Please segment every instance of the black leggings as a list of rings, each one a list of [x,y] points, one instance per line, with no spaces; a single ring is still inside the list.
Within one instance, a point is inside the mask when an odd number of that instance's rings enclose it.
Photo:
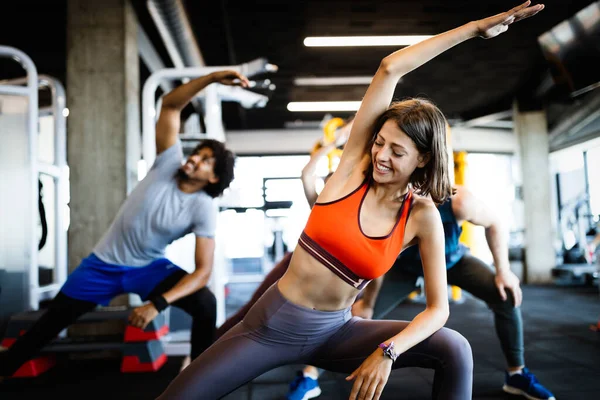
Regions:
[[[24,363],[35,356],[42,348],[56,337],[58,333],[73,323],[82,315],[96,308],[96,303],[75,299],[59,292],[49,305],[48,309],[28,331],[23,335],[6,351],[0,353],[0,376],[11,376]],[[191,355],[194,359],[212,344],[215,338],[216,314],[216,299],[210,290],[206,287],[176,301],[172,305],[180,308],[192,316],[193,320],[192,325],[191,342],[192,346]],[[149,297],[164,293],[169,290],[187,274],[185,271],[177,271],[162,281],[154,288]]]

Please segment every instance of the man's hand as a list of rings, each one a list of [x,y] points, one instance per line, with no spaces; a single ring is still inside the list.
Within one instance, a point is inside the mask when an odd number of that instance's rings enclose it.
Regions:
[[[382,349],[378,349],[370,355],[351,375],[346,378],[347,381],[354,381],[349,400],[378,400],[389,378],[393,363],[391,359],[383,355]]]
[[[366,305],[363,299],[360,299],[355,302],[352,307],[351,312],[352,310],[352,315],[366,319],[372,319],[374,311],[373,308]]]
[[[507,298],[506,289],[510,290],[513,294],[514,300],[514,306],[519,307],[522,302],[522,291],[520,287],[520,282],[518,278],[512,271],[508,270],[498,271],[495,277],[495,284],[498,289],[500,295],[505,302]]]
[[[132,326],[137,327],[141,329],[145,329],[145,328],[159,313],[151,302],[145,305],[135,308],[132,312],[129,317],[129,322]]]
[[[249,81],[246,77],[239,73],[235,71],[227,70],[223,70],[225,71],[220,71],[212,73],[211,75],[214,81],[221,84],[231,86],[240,86],[245,88],[249,87]]]

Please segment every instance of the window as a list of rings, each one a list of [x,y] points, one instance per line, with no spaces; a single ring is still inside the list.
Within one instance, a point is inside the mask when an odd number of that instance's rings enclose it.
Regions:
[[[276,231],[280,233],[287,250],[293,250],[307,219],[310,210],[306,201],[300,178],[301,172],[310,158],[307,154],[296,156],[277,156],[237,157],[235,169],[235,178],[230,188],[220,201],[221,213],[219,221],[226,257],[231,258],[253,258],[265,256],[265,252],[272,248]],[[327,164],[320,165],[319,172],[327,173]]]

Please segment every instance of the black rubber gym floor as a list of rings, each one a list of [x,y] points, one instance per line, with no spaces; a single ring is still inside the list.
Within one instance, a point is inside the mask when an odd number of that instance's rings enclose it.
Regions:
[[[600,300],[597,287],[525,286],[523,310],[527,364],[543,384],[547,385],[559,400],[597,399],[600,392],[600,332],[595,332],[589,327],[596,324],[600,315]],[[42,376],[32,379],[12,379],[0,385],[0,400],[53,399],[111,399],[155,399],[179,371],[181,357],[171,357],[162,369],[156,373],[122,374],[118,372],[120,359],[74,360],[60,359],[57,366]],[[466,296],[465,302],[451,305],[451,316],[447,326],[461,332],[471,343],[474,354],[474,399],[520,399],[502,392],[504,362],[493,326],[493,317],[484,304]],[[227,400],[259,400],[284,399],[288,384],[300,366],[289,366],[271,371],[226,397]],[[406,369],[393,372],[382,399],[428,399],[432,380],[432,372],[422,369]],[[322,399],[347,399],[350,388],[343,375],[326,372],[321,378]],[[410,319],[423,309],[422,304],[403,304],[391,314],[389,318]]]

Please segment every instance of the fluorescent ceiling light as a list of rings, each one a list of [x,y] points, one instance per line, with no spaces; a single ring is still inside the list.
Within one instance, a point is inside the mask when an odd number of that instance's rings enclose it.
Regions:
[[[316,77],[294,78],[294,84],[298,86],[330,86],[353,85],[368,85],[371,83],[373,76],[352,76],[348,77]]]
[[[433,36],[429,35],[408,35],[406,36],[360,36],[328,37],[308,37],[304,39],[304,45],[308,47],[328,47],[351,46],[410,46]]]
[[[287,108],[289,111],[296,112],[329,111],[356,111],[360,108],[361,101],[325,101],[321,102],[292,102],[288,103]]]

